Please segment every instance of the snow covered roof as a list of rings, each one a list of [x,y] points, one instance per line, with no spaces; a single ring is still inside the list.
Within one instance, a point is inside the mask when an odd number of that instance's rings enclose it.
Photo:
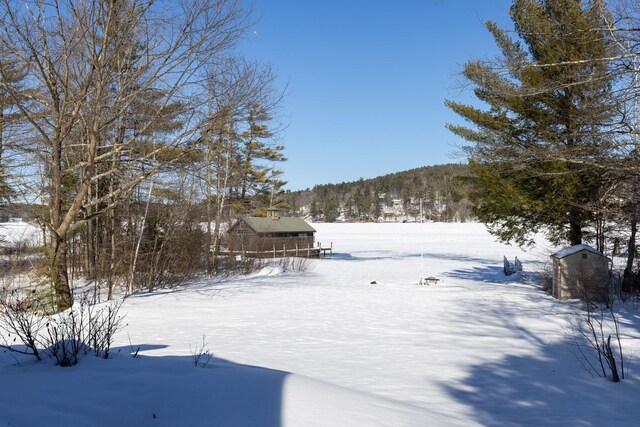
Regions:
[[[561,250],[550,256],[560,259],[575,254],[579,252],[584,251],[590,252],[601,256],[605,256],[601,252],[590,246],[585,244],[578,244],[580,245],[575,245]]]
[[[282,217],[275,219],[260,217],[245,217],[238,222],[243,221],[253,230],[257,233],[312,233],[317,231],[301,218],[287,217]]]

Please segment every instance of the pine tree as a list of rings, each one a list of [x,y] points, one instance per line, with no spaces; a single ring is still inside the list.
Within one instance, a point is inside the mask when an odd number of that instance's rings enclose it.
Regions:
[[[20,116],[18,109],[18,103],[23,101],[15,96],[23,94],[19,84],[25,77],[24,72],[20,70],[15,61],[11,61],[11,55],[6,52],[0,52],[0,206],[10,202],[11,198],[15,195],[15,191],[9,183],[10,173],[4,156],[5,150],[4,133],[7,127],[18,120]],[[11,86],[12,90],[6,88]]]
[[[474,214],[489,225],[491,231],[505,241],[514,241],[520,244],[531,243],[531,234],[542,228],[550,229],[556,238],[575,244],[582,242],[585,227],[594,222],[606,184],[594,167],[593,157],[606,157],[609,152],[607,129],[615,114],[616,101],[609,95],[613,83],[608,63],[601,60],[614,54],[615,45],[603,29],[605,12],[604,3],[598,0],[516,0],[511,7],[511,16],[518,39],[512,39],[506,31],[488,21],[487,26],[502,54],[495,61],[470,61],[464,66],[463,76],[475,86],[474,95],[489,108],[485,109],[452,101],[445,102],[450,108],[471,123],[472,127],[447,125],[452,132],[472,143],[467,149],[473,173],[471,198],[474,202]]]
[[[265,204],[277,204],[273,197],[287,182],[280,179],[282,172],[273,167],[273,163],[286,161],[286,157],[282,153],[284,146],[272,144],[272,140],[274,136],[268,125],[272,118],[265,106],[253,102],[249,107],[246,122],[247,128],[241,135],[241,144],[238,152],[239,178],[238,198],[239,202],[238,210],[241,212],[258,208],[266,208]],[[261,201],[261,206],[253,206],[252,201]]]

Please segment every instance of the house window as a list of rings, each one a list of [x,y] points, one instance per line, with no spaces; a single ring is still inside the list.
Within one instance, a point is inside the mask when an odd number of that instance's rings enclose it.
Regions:
[[[587,259],[588,257],[587,253],[583,253],[582,255],[582,259]]]

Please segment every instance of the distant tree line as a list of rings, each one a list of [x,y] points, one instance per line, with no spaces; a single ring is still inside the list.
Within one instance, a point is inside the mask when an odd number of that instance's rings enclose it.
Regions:
[[[423,220],[450,222],[471,220],[471,207],[466,195],[468,190],[464,179],[469,173],[468,166],[463,164],[449,164],[423,167],[370,179],[334,184],[319,185],[305,191],[287,192],[283,196],[291,214],[307,217],[314,221],[420,221],[420,205],[422,204]]]

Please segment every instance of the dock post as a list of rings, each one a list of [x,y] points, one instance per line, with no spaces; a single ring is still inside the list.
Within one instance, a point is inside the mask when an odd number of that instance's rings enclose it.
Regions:
[[[273,248],[273,258],[276,258],[276,247],[274,243]]]
[[[332,257],[333,253],[333,242],[331,242],[330,245],[330,257]]]
[[[296,243],[295,251],[295,255],[297,258],[299,254],[299,250],[298,243]]]

